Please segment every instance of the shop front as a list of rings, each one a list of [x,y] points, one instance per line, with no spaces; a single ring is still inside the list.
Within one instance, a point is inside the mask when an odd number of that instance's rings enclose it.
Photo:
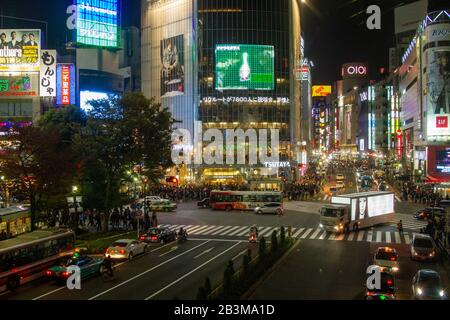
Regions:
[[[209,185],[243,185],[248,183],[244,176],[239,169],[235,168],[204,168],[201,175],[201,179],[202,183]]]

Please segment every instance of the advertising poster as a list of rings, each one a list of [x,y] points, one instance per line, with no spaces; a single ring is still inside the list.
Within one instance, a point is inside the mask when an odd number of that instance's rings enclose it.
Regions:
[[[184,39],[182,34],[174,37],[162,40],[160,47],[161,52],[160,55],[162,68],[161,69],[161,97],[180,95],[184,93],[185,77],[184,54]]]
[[[0,29],[0,71],[39,71],[40,67],[40,55],[41,39],[40,30],[24,30],[4,29]]]
[[[449,121],[450,115],[450,80],[449,76],[450,72],[449,62],[450,56],[450,49],[434,48],[427,50],[429,62],[428,74],[426,86],[427,90],[427,135],[429,140],[433,140],[437,136],[443,137],[450,136],[450,125]]]
[[[56,50],[43,50],[41,54],[40,65],[40,97],[56,97],[56,62],[57,62],[56,58],[57,53]]]
[[[312,96],[315,97],[325,97],[331,94],[332,92],[332,87],[328,85],[319,85],[317,86],[313,86],[312,89],[313,93]]]
[[[240,45],[222,44],[215,47],[216,90],[274,90],[274,65],[275,55],[273,46],[259,45]]]
[[[37,75],[32,76],[25,74],[20,76],[0,76],[0,98],[12,98],[10,97],[19,98],[24,98],[37,97],[38,93]]]

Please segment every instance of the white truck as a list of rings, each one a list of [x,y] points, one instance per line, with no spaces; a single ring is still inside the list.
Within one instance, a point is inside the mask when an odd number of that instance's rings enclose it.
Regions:
[[[375,225],[392,222],[395,218],[394,209],[394,193],[390,192],[370,191],[372,192],[365,192],[333,196],[331,199],[331,204],[324,205],[320,211],[320,228],[331,232],[342,233],[340,232],[356,231],[363,228],[367,228]]]

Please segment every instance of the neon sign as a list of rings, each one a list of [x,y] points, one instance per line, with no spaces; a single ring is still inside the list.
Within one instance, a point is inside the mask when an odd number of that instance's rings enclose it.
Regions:
[[[57,64],[57,99],[56,104],[60,106],[66,106],[75,104],[75,91],[76,93],[75,84],[75,68],[73,64]]]
[[[31,79],[28,75],[23,77],[16,77],[0,78],[0,97],[10,97],[31,96],[37,96],[36,90],[33,90],[33,87]]]

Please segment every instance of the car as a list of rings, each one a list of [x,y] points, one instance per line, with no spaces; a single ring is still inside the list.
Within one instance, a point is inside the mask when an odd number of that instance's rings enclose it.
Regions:
[[[147,196],[143,199],[147,202],[155,202],[163,200],[161,197],[157,196]]]
[[[168,242],[176,241],[177,239],[177,233],[175,230],[171,230],[168,228],[162,227],[158,227],[160,228],[151,228],[145,233],[141,235],[139,239],[141,242],[150,243],[160,243],[162,244]]]
[[[336,181],[341,181],[345,180],[345,176],[342,174],[337,174],[336,177]]]
[[[410,250],[411,254],[411,260],[421,260],[436,261],[436,245],[433,239],[429,235],[423,234],[414,233],[412,238]]]
[[[116,241],[109,247],[107,249],[105,253],[105,257],[109,257],[112,259],[129,259],[131,260],[134,256],[145,253],[147,250],[147,244],[144,242],[140,242],[136,240],[130,239],[122,239]]]
[[[394,276],[389,272],[384,271],[380,271],[380,288],[369,289],[366,284],[366,292],[365,296],[366,300],[396,300],[396,290],[397,290]]]
[[[209,206],[209,202],[210,198],[205,198],[201,200],[202,201],[197,202],[197,206],[203,208],[208,208]]]
[[[275,203],[268,203],[261,206],[256,207],[253,211],[257,214],[261,214],[268,213],[280,215],[284,213],[284,208],[283,204],[278,202],[273,202]]]
[[[81,274],[81,280],[100,273],[102,269],[104,258],[102,257],[93,257],[85,255],[75,255],[59,265],[54,266],[50,268],[45,271],[45,275],[47,278],[51,278],[55,279],[59,281],[66,281],[71,274],[66,270],[70,266],[79,266]]]
[[[399,267],[398,256],[397,252],[394,248],[388,247],[379,247],[376,251],[374,255],[374,265],[376,265],[380,267],[384,270],[386,270],[392,272],[397,272],[399,271]]]
[[[445,208],[439,207],[426,207],[426,208],[419,210],[414,216],[415,219],[420,220],[427,220],[432,219],[435,217],[433,216],[441,217],[445,216],[446,212]]]
[[[161,201],[156,201],[152,203],[148,206],[148,210],[150,211],[161,212],[166,212],[175,211],[177,208],[177,204],[172,202],[169,200],[159,200]]]
[[[419,269],[415,275],[412,281],[412,285],[413,295],[415,299],[426,300],[439,300],[446,299],[446,291],[442,284],[441,278],[438,272],[430,269]]]

